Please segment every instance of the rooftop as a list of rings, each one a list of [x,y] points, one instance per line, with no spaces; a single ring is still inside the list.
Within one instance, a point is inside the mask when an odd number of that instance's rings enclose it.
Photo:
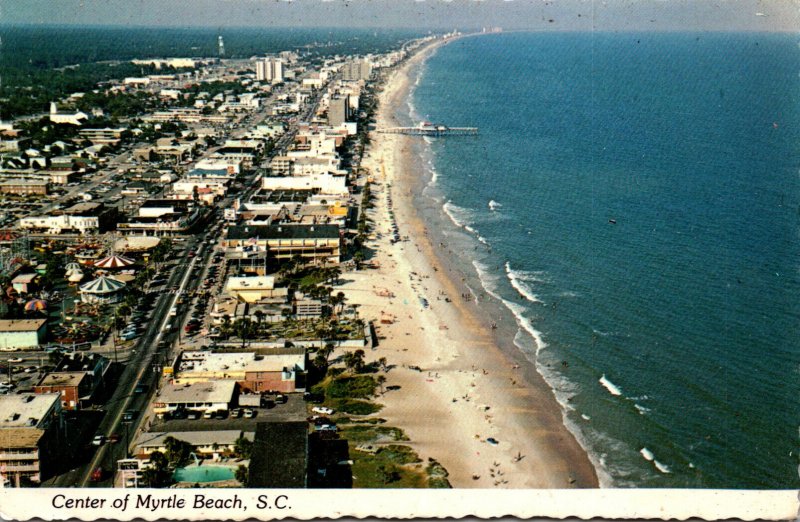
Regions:
[[[243,432],[239,430],[214,430],[212,431],[163,432],[145,432],[140,434],[135,441],[134,446],[140,448],[156,448],[164,446],[164,440],[168,437],[172,437],[178,440],[184,441],[194,446],[201,446],[216,443],[222,446],[232,444],[241,436],[252,441],[254,438],[254,432]]]
[[[87,372],[55,372],[53,373],[49,373],[43,376],[37,384],[36,386],[65,386],[63,387],[79,386],[82,380],[88,376]]]
[[[217,380],[183,385],[168,384],[161,389],[154,402],[162,402],[168,404],[193,403],[218,403],[229,402],[232,400],[236,385],[236,380]]]
[[[37,331],[47,323],[46,319],[22,319],[12,320],[4,319],[0,321],[0,332],[28,332]]]
[[[269,488],[306,488],[306,474],[308,450],[308,425],[306,421],[298,422],[258,423],[251,455],[249,479],[246,487]]]
[[[317,239],[321,238],[332,239],[339,239],[339,227],[335,225],[295,225],[265,226],[251,226],[234,226],[229,228],[227,234],[227,239],[248,239],[252,238],[267,239]]]
[[[285,353],[266,355],[257,354],[253,352],[235,352],[219,353],[204,351],[186,351],[182,354],[179,371],[178,378],[191,374],[218,374],[224,372],[234,373],[249,372],[272,372],[305,367],[305,354]]]
[[[255,290],[274,289],[274,276],[266,276],[244,277],[232,276],[227,279],[226,290]]]
[[[0,429],[0,451],[12,448],[29,448],[38,445],[38,442],[44,434],[44,430],[28,427],[16,427],[10,428]]]
[[[40,422],[55,405],[60,405],[61,395],[57,393],[34,394],[26,393],[27,394],[5,395],[0,396],[0,428],[25,427],[36,427]]]

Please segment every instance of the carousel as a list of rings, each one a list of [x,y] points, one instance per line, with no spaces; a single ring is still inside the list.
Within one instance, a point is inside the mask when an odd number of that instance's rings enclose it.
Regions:
[[[79,287],[80,291],[81,302],[86,303],[109,304],[119,302],[126,286],[124,282],[118,280],[107,276],[102,276]]]

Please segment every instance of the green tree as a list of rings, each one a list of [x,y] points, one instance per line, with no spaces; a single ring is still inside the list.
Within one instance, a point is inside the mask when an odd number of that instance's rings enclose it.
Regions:
[[[244,433],[242,432],[235,442],[233,452],[236,457],[244,459],[249,459],[251,455],[253,443],[252,441],[244,437]]]
[[[167,457],[162,453],[158,451],[153,451],[149,457],[149,466],[142,472],[142,480],[145,486],[154,487],[163,487],[167,485],[171,482],[171,474]]]
[[[247,486],[249,475],[249,471],[247,467],[243,465],[239,465],[236,470],[235,475],[235,479],[239,482],[244,486]]]
[[[166,458],[171,468],[175,468],[183,466],[189,463],[191,455],[193,451],[193,446],[185,441],[169,436],[164,441],[166,452]]]
[[[359,349],[354,351],[348,352],[345,353],[343,359],[345,365],[348,370],[353,373],[357,373],[363,369],[365,353],[363,349]]]

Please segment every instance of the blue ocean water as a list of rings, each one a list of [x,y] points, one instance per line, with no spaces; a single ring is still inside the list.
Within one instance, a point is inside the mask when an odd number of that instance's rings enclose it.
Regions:
[[[424,194],[452,224],[446,233],[462,263],[480,277],[481,292],[514,315],[515,346],[535,361],[565,410],[565,422],[592,457],[604,484],[626,487],[798,488],[798,426],[800,419],[800,227],[800,54],[796,35],[755,33],[508,33],[465,38],[444,46],[424,64],[405,117],[480,128],[478,138],[433,138],[427,145],[433,179]]]

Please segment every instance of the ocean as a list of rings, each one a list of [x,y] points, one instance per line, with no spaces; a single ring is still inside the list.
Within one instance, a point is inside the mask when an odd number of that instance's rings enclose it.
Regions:
[[[798,488],[798,426],[800,419],[800,240],[800,76],[800,53],[796,35],[756,33],[503,33],[465,38],[447,44],[415,71],[412,95],[396,116],[408,124],[424,120],[455,126],[478,126],[479,136],[426,139],[417,146],[426,168],[418,204],[438,235],[465,276],[469,288],[508,337],[507,349],[522,350],[552,387],[563,410],[565,424],[588,452],[605,487]]]

